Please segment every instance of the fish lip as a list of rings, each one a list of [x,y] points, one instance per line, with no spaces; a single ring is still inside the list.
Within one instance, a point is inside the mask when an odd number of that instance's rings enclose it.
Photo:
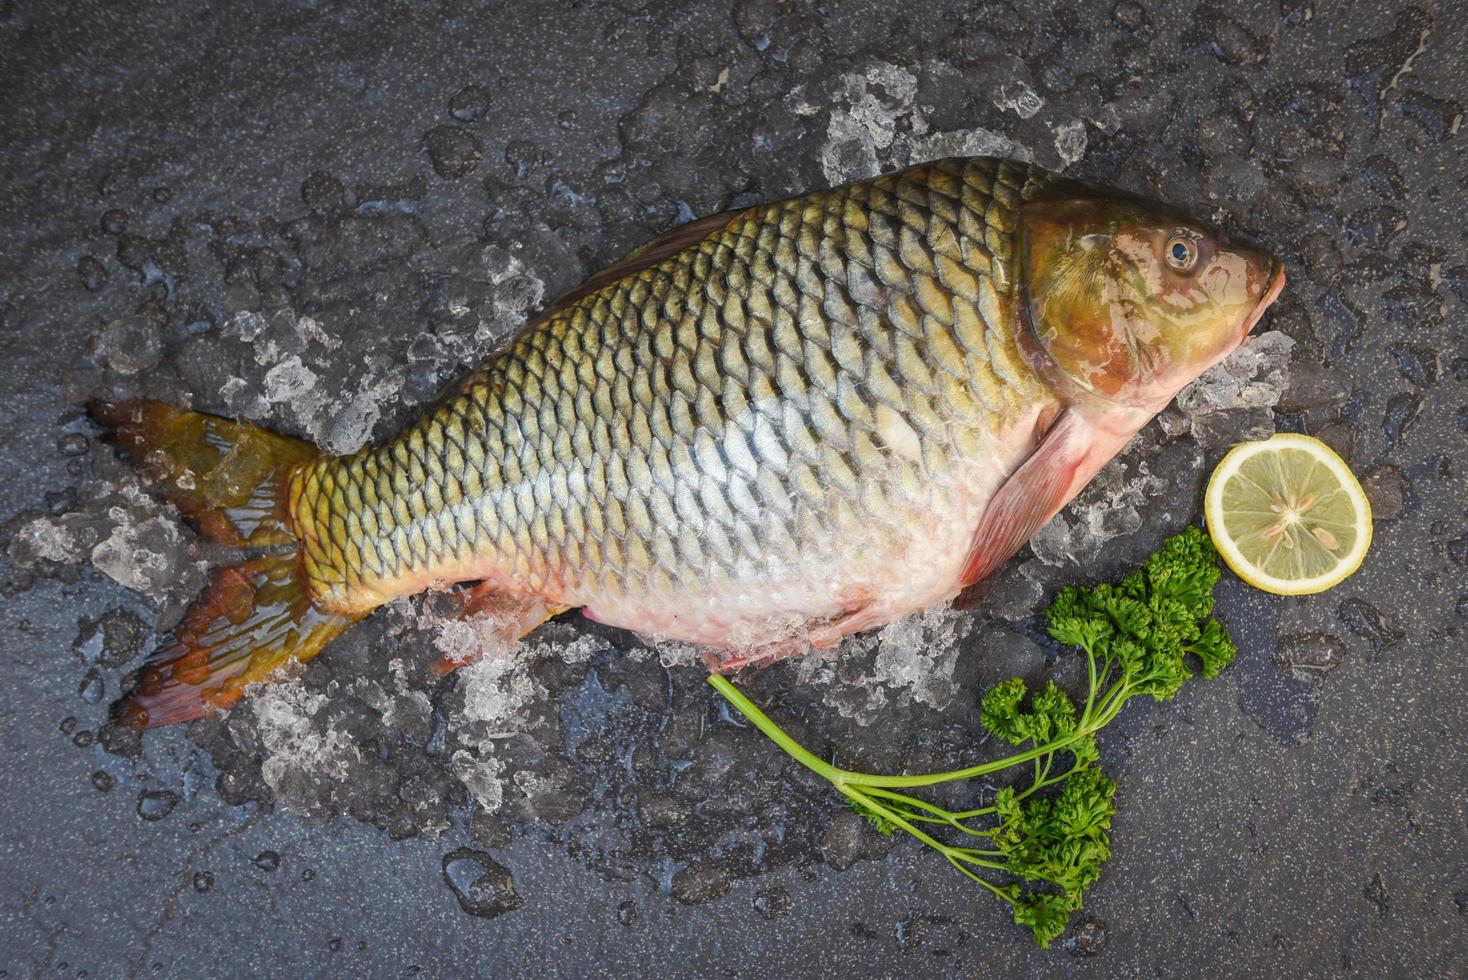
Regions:
[[[1267,309],[1279,296],[1286,282],[1285,270],[1282,261],[1273,259],[1274,270],[1268,289],[1246,318],[1244,322],[1241,337],[1247,337],[1260,320]]]

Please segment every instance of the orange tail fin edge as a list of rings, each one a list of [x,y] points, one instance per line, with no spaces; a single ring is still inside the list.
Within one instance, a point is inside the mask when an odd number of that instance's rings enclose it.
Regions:
[[[178,626],[151,655],[132,690],[112,706],[114,718],[133,727],[150,728],[192,720],[230,707],[251,683],[266,681],[287,662],[309,660],[365,613],[343,614],[320,609],[312,603],[287,506],[287,489],[291,471],[321,455],[313,444],[243,423],[145,400],[90,405],[90,416],[110,434],[110,441],[208,540],[261,553],[236,565],[218,569]]]

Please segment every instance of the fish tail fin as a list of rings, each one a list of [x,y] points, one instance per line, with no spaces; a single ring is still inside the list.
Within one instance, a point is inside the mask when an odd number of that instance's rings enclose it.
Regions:
[[[110,440],[205,538],[252,553],[242,563],[214,570],[207,587],[148,660],[132,690],[113,706],[114,718],[133,727],[148,728],[188,721],[228,707],[238,700],[247,685],[264,680],[288,662],[309,660],[365,612],[343,613],[318,608],[312,601],[290,511],[290,475],[322,454],[312,443],[267,431],[251,424],[180,409],[153,400],[92,404],[90,416],[110,432]]]

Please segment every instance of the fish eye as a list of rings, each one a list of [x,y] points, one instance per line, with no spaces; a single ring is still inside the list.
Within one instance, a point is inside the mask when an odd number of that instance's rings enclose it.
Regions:
[[[1169,239],[1164,248],[1164,256],[1169,266],[1178,271],[1187,271],[1195,265],[1198,257],[1198,249],[1196,243],[1190,238],[1178,235]]]

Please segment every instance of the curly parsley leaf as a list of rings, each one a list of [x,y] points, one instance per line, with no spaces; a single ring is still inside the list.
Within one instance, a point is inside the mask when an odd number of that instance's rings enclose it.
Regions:
[[[1088,663],[1085,699],[1075,701],[1051,680],[1034,692],[1018,677],[993,686],[980,699],[980,721],[986,732],[1016,748],[1010,756],[947,773],[889,776],[840,770],[797,744],[723,676],[709,680],[732,705],[793,757],[840,789],[854,809],[884,835],[902,829],[938,851],[960,871],[1012,906],[1014,923],[1027,927],[1042,948],[1059,938],[1111,854],[1110,831],[1117,785],[1101,770],[1096,735],[1133,696],[1169,699],[1198,671],[1213,678],[1237,653],[1225,627],[1211,616],[1219,570],[1212,544],[1201,530],[1192,528],[1167,540],[1147,562],[1116,583],[1063,587],[1045,612],[1050,635],[1061,644],[1078,648]],[[955,812],[903,792],[949,782],[992,778],[1006,772],[1018,779],[995,790],[991,804]]]

